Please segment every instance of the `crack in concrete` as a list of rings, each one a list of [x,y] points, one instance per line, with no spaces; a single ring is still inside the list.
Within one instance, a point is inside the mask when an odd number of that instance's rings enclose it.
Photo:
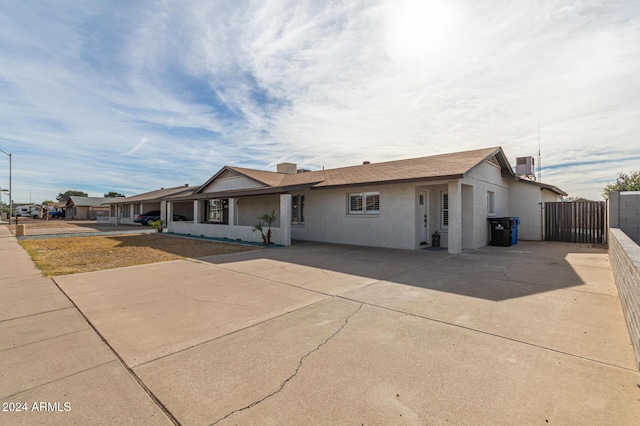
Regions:
[[[274,396],[282,391],[288,382],[290,382],[299,372],[305,359],[325,345],[341,332],[345,326],[349,323],[350,319],[356,315],[364,305],[364,303],[360,303],[358,309],[347,317],[342,325],[330,336],[324,341],[300,358],[299,363],[293,374],[292,374],[282,382],[278,389],[270,394],[244,407],[235,410],[220,418],[211,424],[210,426],[216,425],[221,421],[231,416],[236,413],[252,408],[264,401]]]

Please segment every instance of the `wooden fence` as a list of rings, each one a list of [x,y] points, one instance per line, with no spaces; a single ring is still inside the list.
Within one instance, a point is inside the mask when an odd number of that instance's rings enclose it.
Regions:
[[[597,202],[548,202],[544,203],[545,220],[544,225],[544,239],[547,241],[557,241],[579,243],[602,244],[607,244],[607,238],[606,217],[607,211],[605,202]]]

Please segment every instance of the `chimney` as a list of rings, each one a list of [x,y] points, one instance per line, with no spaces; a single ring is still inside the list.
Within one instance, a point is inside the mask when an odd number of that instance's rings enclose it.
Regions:
[[[189,184],[187,183],[183,186],[188,187],[189,187]]]
[[[277,171],[278,173],[289,174],[297,174],[297,164],[293,163],[282,163],[277,165]]]
[[[366,165],[372,164],[369,162],[371,161],[365,161],[361,164]]]

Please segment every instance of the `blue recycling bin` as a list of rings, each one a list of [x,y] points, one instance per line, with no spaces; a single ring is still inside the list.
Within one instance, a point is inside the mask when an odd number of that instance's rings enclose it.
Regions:
[[[518,225],[520,224],[520,220],[519,217],[513,217],[513,221],[511,237],[511,243],[512,245],[516,245],[518,240]]]

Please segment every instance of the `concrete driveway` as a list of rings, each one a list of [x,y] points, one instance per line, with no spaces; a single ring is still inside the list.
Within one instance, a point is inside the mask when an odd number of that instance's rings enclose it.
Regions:
[[[60,277],[54,279],[172,419],[181,424],[584,424],[634,424],[640,417],[640,380],[605,250],[575,244],[522,242],[511,248],[490,247],[450,257],[445,251],[405,251],[307,243],[281,248],[192,260],[186,260]]]

